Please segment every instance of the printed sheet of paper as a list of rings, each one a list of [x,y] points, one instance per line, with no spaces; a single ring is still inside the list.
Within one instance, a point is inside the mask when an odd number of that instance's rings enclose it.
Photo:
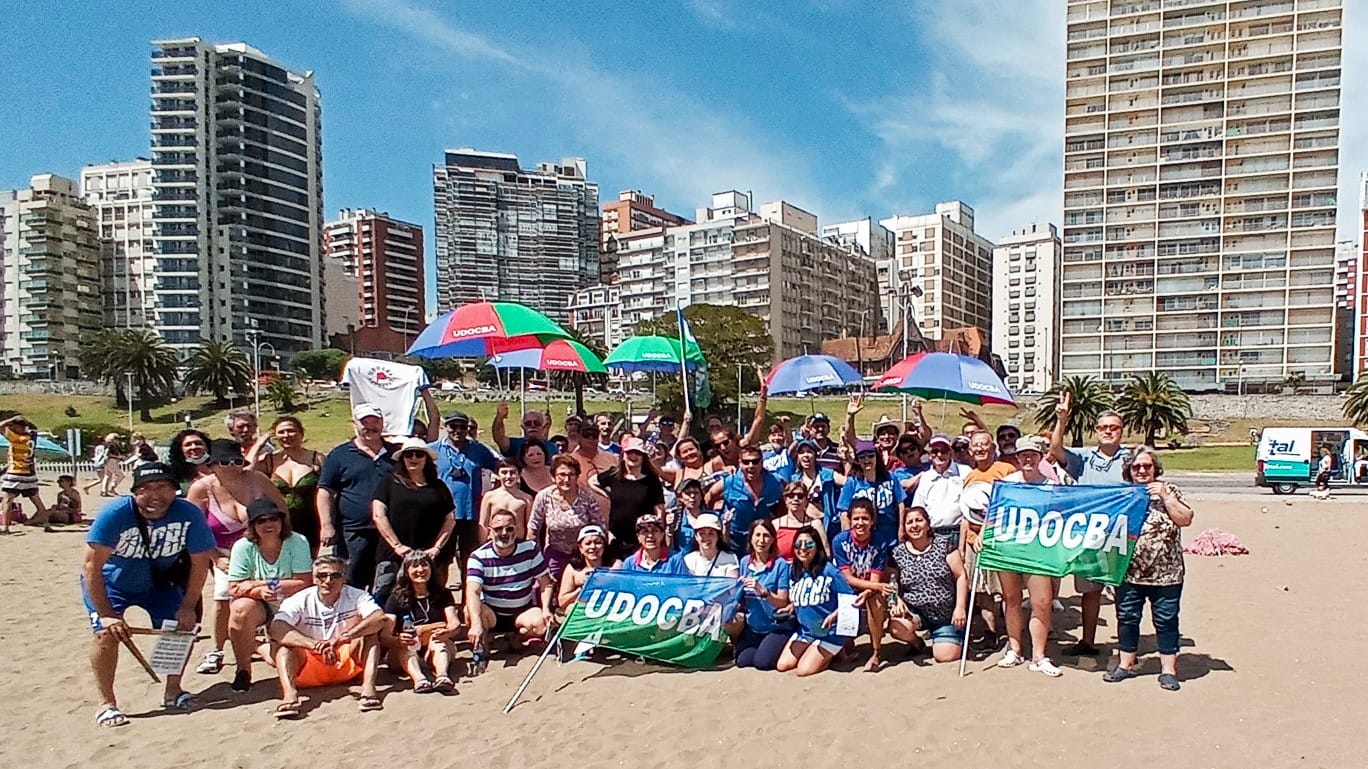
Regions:
[[[154,671],[161,675],[169,676],[182,674],[192,651],[196,636],[192,631],[184,633],[165,633],[158,635],[149,662]],[[168,620],[163,623],[162,630],[175,630],[178,624],[173,620]]]
[[[858,635],[860,614],[860,609],[855,606],[856,595],[840,594],[838,598],[838,605],[835,631],[838,636],[854,638]]]

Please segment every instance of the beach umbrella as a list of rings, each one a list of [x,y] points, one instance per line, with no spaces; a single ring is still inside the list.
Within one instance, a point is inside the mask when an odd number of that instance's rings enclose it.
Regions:
[[[603,362],[606,367],[626,373],[646,372],[667,373],[679,373],[684,357],[679,340],[666,336],[631,336],[610,352]],[[700,365],[700,361],[689,360],[686,366],[691,370]]]
[[[827,388],[838,388],[864,383],[861,375],[847,363],[839,358],[827,355],[803,355],[783,361],[775,366],[764,380],[770,394],[800,393]]]
[[[501,369],[522,368],[549,371],[574,372],[607,374],[606,366],[594,353],[581,343],[573,340],[563,340],[559,339],[550,342],[544,347],[497,354],[488,361],[488,365]]]
[[[421,332],[408,349],[407,354],[428,358],[471,357],[487,357],[505,352],[543,347],[556,339],[571,339],[571,334],[542,313],[517,303],[507,302],[477,302],[463,305],[439,316]]]
[[[35,454],[40,455],[46,454],[61,457],[71,457],[70,453],[66,448],[52,440],[43,436],[39,436],[34,444]],[[0,435],[0,449],[7,450],[10,444],[7,439]]]
[[[998,375],[989,365],[974,357],[949,353],[922,353],[909,356],[891,367],[870,389],[906,393],[928,400],[945,399],[979,405],[990,404],[1016,405],[1011,393]]]

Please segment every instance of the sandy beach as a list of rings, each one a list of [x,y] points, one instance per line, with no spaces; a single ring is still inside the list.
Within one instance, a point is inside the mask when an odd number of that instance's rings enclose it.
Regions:
[[[260,682],[245,696],[230,692],[231,664],[218,676],[186,675],[186,688],[197,696],[197,710],[186,715],[161,712],[160,691],[126,654],[121,658],[117,692],[132,724],[112,730],[95,726],[96,694],[86,660],[90,637],[76,578],[84,534],[76,529],[48,534],[30,528],[0,540],[0,688],[11,703],[0,767],[277,767],[289,765],[364,766],[397,760],[416,766],[672,766],[751,767],[836,760],[847,766],[901,766],[920,760],[1000,766],[1328,767],[1362,765],[1368,669],[1358,663],[1367,624],[1351,591],[1368,558],[1338,520],[1357,520],[1365,497],[1344,496],[1330,500],[1237,497],[1211,492],[1188,495],[1198,517],[1187,538],[1213,526],[1238,534],[1252,555],[1219,559],[1189,556],[1183,611],[1182,692],[1164,693],[1156,684],[1158,658],[1148,657],[1141,678],[1113,685],[1101,681],[1106,657],[1082,663],[1053,654],[1066,673],[1056,681],[1020,668],[999,671],[990,660],[971,663],[966,678],[957,679],[955,666],[901,661],[878,674],[832,671],[802,681],[780,674],[728,669],[683,673],[650,663],[546,665],[511,715],[499,712],[534,660],[496,658],[478,680],[461,679],[459,696],[413,695],[407,683],[382,672],[383,712],[359,714],[352,689],[310,690],[301,721],[277,722],[270,716],[279,688],[263,663],[253,671]],[[1078,624],[1077,600],[1065,580],[1066,613],[1057,614],[1053,642]],[[1114,609],[1107,603],[1099,640],[1114,648]],[[1153,635],[1146,619],[1141,651],[1153,651]]]

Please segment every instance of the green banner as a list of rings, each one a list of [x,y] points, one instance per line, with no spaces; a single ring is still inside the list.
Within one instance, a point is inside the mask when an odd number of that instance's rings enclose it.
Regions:
[[[1124,578],[1148,512],[1149,494],[1144,485],[1084,486],[1014,484],[998,482],[994,486],[983,530],[983,544],[978,564],[985,569],[1061,577],[1070,573],[1109,585],[1119,585]]]
[[[711,666],[727,640],[725,625],[737,614],[742,584],[736,579],[599,569],[591,574],[569,614],[561,634],[562,639],[581,642],[580,647],[599,646],[672,664],[696,668]]]

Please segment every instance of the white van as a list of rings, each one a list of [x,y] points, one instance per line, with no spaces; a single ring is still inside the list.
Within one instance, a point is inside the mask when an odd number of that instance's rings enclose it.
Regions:
[[[1257,453],[1256,485],[1270,487],[1275,494],[1292,494],[1302,485],[1314,485],[1317,466],[1322,447],[1330,447],[1333,462],[1330,482],[1332,486],[1368,486],[1368,434],[1353,427],[1272,427],[1263,429],[1259,437]]]

